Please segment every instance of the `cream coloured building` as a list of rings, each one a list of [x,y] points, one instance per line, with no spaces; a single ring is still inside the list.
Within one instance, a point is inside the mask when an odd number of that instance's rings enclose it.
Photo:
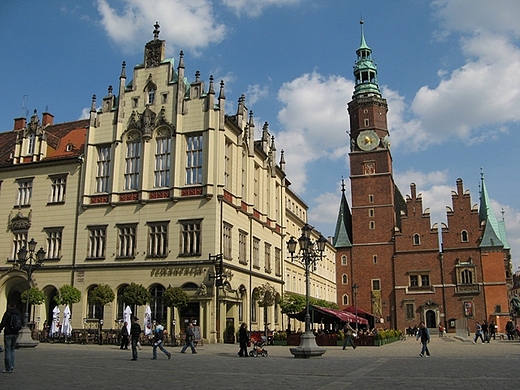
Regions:
[[[121,294],[132,281],[142,285],[152,294],[152,319],[159,319],[169,330],[176,320],[175,333],[181,332],[188,321],[195,321],[205,342],[222,342],[225,325],[246,322],[252,330],[263,330],[266,324],[263,310],[254,299],[256,288],[269,283],[281,298],[286,288],[285,274],[295,278],[287,291],[305,293],[300,269],[287,258],[286,240],[306,223],[306,218],[296,217],[287,208],[288,191],[282,151],[279,155],[266,122],[255,141],[254,115],[246,108],[244,95],[239,99],[236,113],[226,114],[224,82],[216,86],[211,75],[207,86],[196,71],[194,81],[188,83],[182,51],[177,61],[165,58],[165,45],[156,26],[153,39],[145,45],[143,64],[134,67],[131,76],[123,63],[117,86],[117,95],[111,85],[100,103],[93,95],[90,119],[73,123],[85,134],[72,143],[53,134],[56,125],[36,125],[42,135],[34,137],[24,123],[15,122],[14,162],[2,158],[0,169],[2,184],[0,213],[11,221],[18,218],[25,222],[22,234],[12,228],[0,237],[7,262],[2,262],[0,284],[0,304],[5,306],[8,299],[15,299],[26,288],[25,273],[12,268],[17,250],[33,236],[47,251],[45,265],[33,275],[33,284],[44,291],[47,302],[35,308],[35,317],[50,320],[57,288],[70,283],[82,292],[82,301],[72,306],[72,327],[77,329],[102,318],[106,329],[119,327],[126,305]],[[327,256],[312,277],[311,295],[332,301],[336,298],[333,248],[327,245]],[[190,297],[189,305],[182,309],[167,308],[161,300],[167,286],[182,287]],[[88,293],[100,283],[109,284],[118,298],[103,308],[88,304]],[[282,329],[285,320],[276,304],[267,308],[267,322],[271,329]],[[32,180],[32,201],[22,206],[3,201],[23,196],[23,178]],[[54,181],[65,178],[67,196],[54,204],[50,200]],[[222,287],[215,286],[217,255],[222,255],[223,271]],[[34,139],[40,140],[43,152],[30,159],[29,146]],[[55,150],[69,149],[76,154],[63,163]],[[131,308],[138,317],[143,318],[145,306]],[[57,146],[49,147],[45,139],[56,139]],[[13,143],[6,135],[2,148]],[[298,199],[306,213],[307,206]]]

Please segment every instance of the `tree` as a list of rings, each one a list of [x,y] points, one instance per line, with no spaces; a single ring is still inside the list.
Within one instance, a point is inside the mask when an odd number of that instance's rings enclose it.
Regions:
[[[258,304],[264,308],[264,325],[266,336],[267,338],[267,307],[272,306],[276,301],[277,297],[277,293],[274,287],[267,283],[263,284],[255,289],[253,293],[253,297],[257,302]]]
[[[126,304],[130,305],[134,305],[141,306],[146,304],[152,301],[152,297],[150,292],[141,284],[137,284],[133,282],[125,288],[123,292],[123,299]]]
[[[279,304],[281,309],[281,312],[285,314],[292,314],[301,312],[305,307],[306,303],[305,301],[305,297],[297,294],[286,294]]]
[[[33,306],[33,317],[34,319],[34,305],[38,305],[42,304],[45,300],[45,294],[40,290],[36,287],[32,287],[29,291],[29,304]],[[25,290],[21,295],[21,301],[24,303],[28,302],[27,301],[27,290]]]
[[[189,300],[189,296],[182,288],[178,287],[172,287],[171,285],[163,292],[163,301],[165,305],[171,308],[182,308],[186,306]]]
[[[73,286],[69,285],[64,285],[58,289],[58,295],[54,297],[54,299],[58,305],[71,305],[80,302],[81,298],[81,291]]]
[[[103,310],[105,305],[115,300],[115,293],[109,285],[105,284],[99,284],[90,291],[88,298],[88,303],[97,306],[101,306]]]

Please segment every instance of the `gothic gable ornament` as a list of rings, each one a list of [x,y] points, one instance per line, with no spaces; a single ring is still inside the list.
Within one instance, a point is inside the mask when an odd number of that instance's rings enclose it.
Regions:
[[[164,55],[164,40],[158,40],[159,32],[159,25],[157,21],[154,26],[155,28],[153,32],[154,36],[154,39],[145,45],[145,53],[144,64],[146,68],[155,67],[159,66],[163,59]]]

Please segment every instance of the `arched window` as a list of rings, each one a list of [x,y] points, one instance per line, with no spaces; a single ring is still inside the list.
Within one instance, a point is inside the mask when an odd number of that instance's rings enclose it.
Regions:
[[[257,321],[257,311],[258,307],[256,299],[254,297],[254,293],[253,296],[251,300],[251,322],[256,323]]]
[[[341,264],[344,266],[348,265],[348,259],[346,255],[343,255],[341,258]]]
[[[90,319],[102,319],[103,317],[103,307],[100,305],[96,305],[88,303],[88,316],[86,316]],[[90,300],[90,296],[95,287],[98,287],[96,285],[92,286],[88,289],[87,297],[88,296],[87,302],[91,301]]]
[[[348,284],[348,276],[345,274],[343,274],[342,277],[342,284]]]
[[[124,317],[124,311],[126,307],[123,296],[124,289],[128,286],[126,285],[122,285],[124,286],[119,287],[117,291],[117,319],[121,321]]]
[[[349,298],[347,294],[344,294],[342,297],[343,306],[344,305],[349,305]]]
[[[163,301],[163,296],[165,289],[162,285],[155,285],[149,290],[152,296],[151,307],[152,314],[151,316],[152,320],[159,320],[162,324],[166,324],[167,316],[167,308]]]
[[[465,230],[464,229],[461,233],[461,242],[468,242],[468,232]]]
[[[152,105],[153,103],[154,105],[155,95],[156,91],[155,86],[151,85],[148,89],[148,104]]]
[[[416,234],[413,235],[413,245],[420,245],[420,235],[416,233]]]

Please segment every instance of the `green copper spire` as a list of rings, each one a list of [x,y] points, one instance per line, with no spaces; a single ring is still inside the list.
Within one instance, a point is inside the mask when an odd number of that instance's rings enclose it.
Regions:
[[[481,184],[480,197],[479,218],[480,224],[485,223],[484,228],[484,233],[479,247],[491,247],[504,246],[501,238],[499,225],[495,215],[491,207],[491,203],[489,197],[485,183],[483,171],[481,169]]]
[[[366,43],[363,26],[364,23],[362,19],[360,22],[361,28],[361,40],[360,47],[356,50],[357,60],[354,69],[355,83],[356,83],[353,96],[368,94],[374,94],[381,95],[377,81],[377,66],[372,58],[372,51]]]

